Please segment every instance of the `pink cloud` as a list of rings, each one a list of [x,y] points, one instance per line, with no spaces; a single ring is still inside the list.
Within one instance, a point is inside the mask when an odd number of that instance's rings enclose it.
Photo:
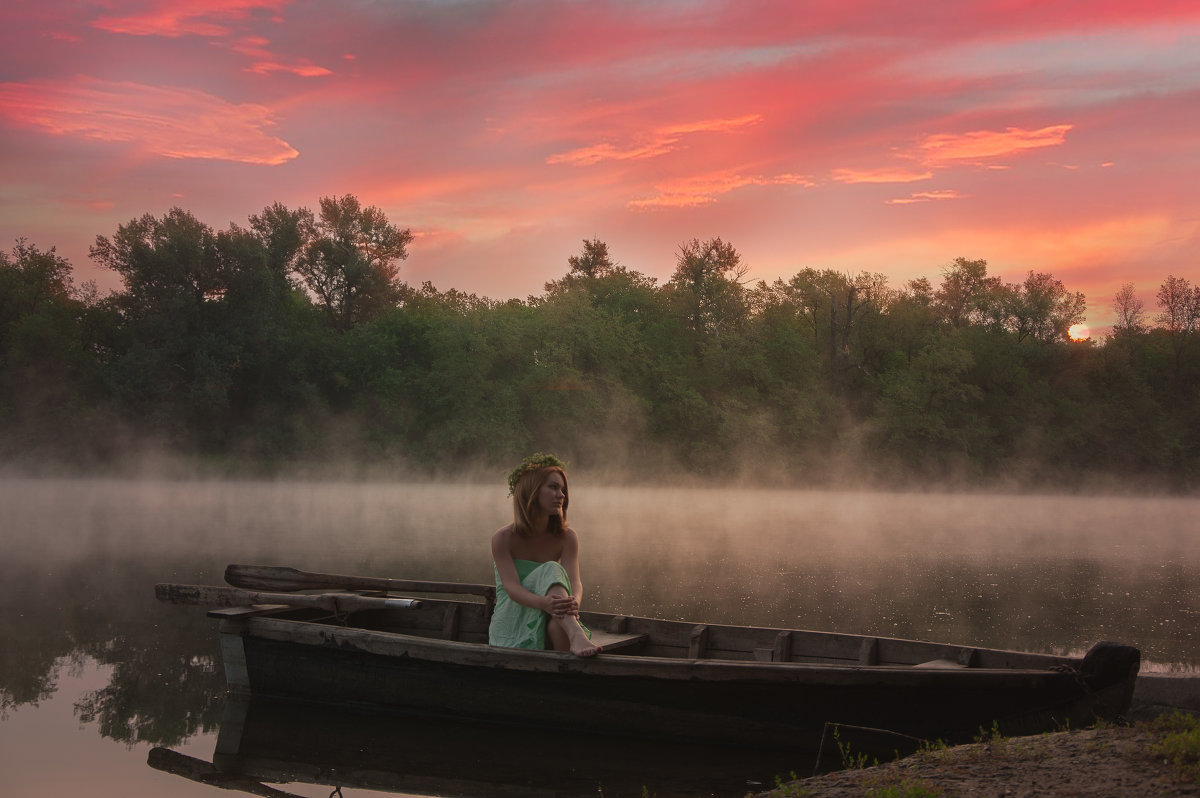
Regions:
[[[607,160],[636,160],[655,157],[671,152],[683,136],[700,133],[721,133],[733,131],[761,122],[762,117],[756,113],[732,118],[706,120],[665,126],[655,129],[641,141],[622,146],[616,146],[610,143],[602,143],[550,156],[546,159],[546,163],[551,165],[563,163],[578,166],[589,166]]]
[[[331,70],[313,63],[306,58],[282,59],[267,48],[271,41],[262,36],[246,36],[229,46],[233,51],[255,60],[247,71],[259,74],[268,74],[274,72],[285,72],[304,77],[321,77],[334,74]]]
[[[332,70],[304,61],[288,64],[272,61],[259,61],[249,66],[248,71],[260,74],[268,74],[274,72],[285,72],[297,75],[301,77],[319,77],[333,75]]]
[[[945,165],[957,162],[978,162],[1020,154],[1029,150],[1063,145],[1066,135],[1075,125],[1061,124],[1032,130],[1010,127],[1002,131],[978,130],[960,134],[937,134],[926,137],[917,147],[916,154],[926,165]]]
[[[0,114],[16,125],[46,129],[54,135],[112,142],[131,143],[149,155],[183,159],[211,159],[256,164],[278,165],[296,157],[299,153],[285,141],[266,132],[275,123],[270,110],[258,104],[233,104],[202,91],[82,78],[72,81],[0,84]]]
[[[933,201],[961,199],[966,196],[954,190],[950,189],[948,190],[940,190],[934,191],[913,193],[909,197],[890,199],[886,201],[887,204],[894,205],[899,205],[910,204]]]
[[[246,20],[257,9],[276,11],[289,4],[293,0],[146,0],[125,4],[132,7],[127,13],[96,18],[92,23],[97,28],[111,32],[139,36],[156,36],[177,37],[187,35],[218,37],[229,35],[231,29],[223,23]]]
[[[215,225],[242,218],[274,200],[312,206],[319,196],[353,192],[412,229],[426,231],[406,265],[447,287],[520,296],[560,273],[582,237],[601,236],[645,273],[670,274],[674,247],[687,237],[721,234],[755,257],[755,268],[793,269],[798,261],[824,267],[905,269],[929,275],[960,254],[1011,265],[1016,275],[1066,264],[1061,256],[1034,258],[1039,234],[1050,242],[1124,206],[1181,220],[1196,219],[1194,133],[1200,121],[1199,59],[1187,43],[1200,32],[1200,7],[1192,0],[1025,4],[1018,15],[1007,0],[968,0],[952,6],[855,0],[848,4],[799,4],[781,1],[641,4],[531,0],[340,4],[336,14],[315,3],[95,0],[91,4],[21,3],[2,12],[12,47],[0,59],[11,84],[0,86],[0,193],[11,199],[0,214],[0,234],[69,247],[62,197],[113,198],[112,223],[175,203],[174,191]],[[1179,228],[1139,236],[1115,267],[1133,272],[1150,264],[1187,262]],[[82,251],[104,224],[81,212],[74,235]],[[1019,167],[1041,160],[1082,165],[1079,169]],[[1080,235],[1070,245],[1094,260],[1097,251]],[[126,142],[98,155],[94,141]],[[255,164],[285,162],[288,169],[260,170]]]
[[[717,175],[705,175],[668,181],[655,186],[659,193],[653,197],[628,202],[628,207],[637,210],[660,208],[688,208],[715,203],[721,195],[749,186],[763,186],[796,185],[809,188],[817,184],[802,175],[782,174],[769,177],[732,174]]]
[[[933,172],[927,171],[916,172],[905,168],[889,168],[888,167],[870,170],[842,169],[834,170],[832,175],[834,180],[845,183],[903,183],[927,180],[933,177]]]

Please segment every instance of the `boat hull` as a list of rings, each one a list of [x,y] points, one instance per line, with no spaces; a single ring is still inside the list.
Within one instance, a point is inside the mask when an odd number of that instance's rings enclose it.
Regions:
[[[338,704],[368,706],[401,712],[610,733],[661,736],[726,744],[817,750],[836,725],[843,739],[855,739],[855,750],[885,752],[914,749],[923,741],[963,742],[993,728],[1009,736],[1090,725],[1098,719],[1116,719],[1127,710],[1139,659],[1135,649],[1112,645],[1079,667],[1039,668],[931,668],[756,662],[621,655],[582,659],[553,652],[498,649],[485,645],[260,617],[222,623],[228,682],[233,691]]]

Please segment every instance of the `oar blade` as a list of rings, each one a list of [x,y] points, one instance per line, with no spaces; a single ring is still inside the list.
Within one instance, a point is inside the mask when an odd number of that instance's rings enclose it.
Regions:
[[[243,589],[285,592],[306,589],[326,589],[343,587],[326,579],[321,579],[319,575],[306,573],[292,567],[276,566],[263,566],[232,564],[225,570],[225,581],[229,584]]]

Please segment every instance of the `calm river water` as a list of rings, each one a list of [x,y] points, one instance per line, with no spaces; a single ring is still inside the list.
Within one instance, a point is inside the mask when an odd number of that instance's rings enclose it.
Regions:
[[[200,608],[161,605],[152,596],[157,581],[217,584],[230,562],[290,565],[308,570],[472,582],[491,582],[487,537],[511,516],[503,487],[474,485],[0,480],[0,597],[0,795],[217,796],[229,793],[166,771],[190,763],[194,777],[214,758],[221,728],[251,728],[243,707],[226,704],[215,627]],[[1049,652],[1081,651],[1102,638],[1138,645],[1149,669],[1197,671],[1200,658],[1200,500],[631,488],[602,487],[575,478],[570,517],[582,539],[585,604],[594,609],[685,620],[843,631]],[[322,751],[347,746],[356,764],[406,774],[405,789],[413,795],[642,795],[740,795],[804,765],[780,755],[543,737],[494,729],[376,721],[252,706],[248,715]],[[257,794],[327,796],[332,788],[292,782],[272,788],[249,785]],[[569,764],[553,771],[531,765],[549,752],[566,752]],[[369,791],[344,788],[345,798]]]

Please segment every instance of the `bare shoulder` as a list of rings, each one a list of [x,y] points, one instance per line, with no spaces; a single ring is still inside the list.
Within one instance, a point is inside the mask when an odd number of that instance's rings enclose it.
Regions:
[[[579,546],[579,538],[576,531],[573,527],[569,527],[564,529],[562,534],[564,546],[570,546],[576,548]]]
[[[514,525],[511,523],[496,531],[493,535],[491,539],[493,550],[499,549],[507,550],[513,534]]]

